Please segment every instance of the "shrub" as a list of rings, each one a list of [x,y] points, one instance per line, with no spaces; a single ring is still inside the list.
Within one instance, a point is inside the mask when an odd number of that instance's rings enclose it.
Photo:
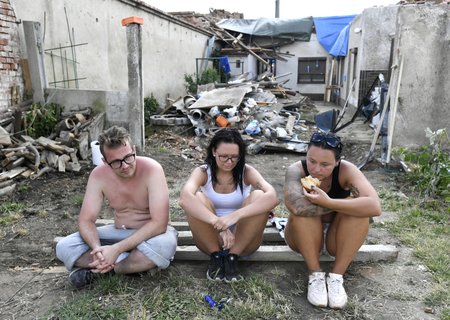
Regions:
[[[404,161],[412,171],[407,173],[407,177],[419,191],[423,192],[427,196],[433,198],[437,196],[445,197],[447,202],[450,202],[450,194],[449,190],[450,184],[450,156],[449,154],[450,142],[448,134],[445,129],[440,129],[434,132],[427,128],[426,130],[426,136],[430,141],[429,145],[425,145],[417,150],[411,150],[407,148],[399,148],[394,150],[394,154],[398,156],[400,160]]]
[[[203,71],[199,78],[197,84],[197,79],[196,74],[188,75],[190,74],[185,74],[184,77],[185,82],[185,86],[187,93],[192,94],[194,94],[193,95],[197,93],[197,85],[212,83],[219,82],[221,79],[219,73],[216,69],[210,68],[208,68],[204,71]]]
[[[145,97],[144,100],[144,117],[145,123],[147,126],[150,122],[150,116],[155,113],[158,109],[159,108],[159,104],[155,97],[154,96],[152,92],[150,97]]]
[[[25,119],[26,123],[25,125],[27,134],[34,138],[37,138],[41,136],[45,136],[46,137],[50,135],[59,121],[61,113],[61,108],[56,104],[49,104],[45,106],[36,103],[31,106],[31,108],[26,114]]]

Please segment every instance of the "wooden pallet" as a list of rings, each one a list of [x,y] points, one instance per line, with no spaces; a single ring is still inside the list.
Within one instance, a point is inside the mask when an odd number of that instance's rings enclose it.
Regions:
[[[303,257],[299,254],[293,251],[287,246],[277,230],[268,221],[264,234],[263,244],[254,254],[241,260],[254,261],[304,261]],[[178,232],[178,245],[174,260],[209,260],[209,256],[200,251],[193,243],[192,235],[187,222],[172,222],[171,224]],[[392,261],[398,258],[398,248],[391,245],[375,244],[377,245],[363,245],[355,256],[354,261],[364,262],[375,261]],[[334,261],[333,257],[327,254],[321,254],[320,261]],[[97,226],[113,223],[113,220],[97,219]],[[60,238],[60,236],[54,239],[55,244]]]

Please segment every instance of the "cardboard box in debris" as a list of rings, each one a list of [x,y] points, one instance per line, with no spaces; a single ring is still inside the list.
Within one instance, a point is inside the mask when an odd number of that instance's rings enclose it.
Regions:
[[[237,81],[232,81],[227,84],[217,85],[211,84],[197,87],[199,93],[195,96],[187,95],[171,102],[169,106],[157,115],[150,116],[150,124],[158,126],[192,126],[196,135],[200,137],[209,135],[223,127],[233,127],[238,129],[244,134],[252,137],[253,142],[248,147],[248,153],[257,154],[263,150],[278,151],[289,151],[301,153],[306,153],[307,145],[300,137],[309,135],[312,122],[301,117],[303,112],[310,114],[316,110],[314,105],[309,98],[281,86],[277,80],[272,77],[268,77],[259,82]]]

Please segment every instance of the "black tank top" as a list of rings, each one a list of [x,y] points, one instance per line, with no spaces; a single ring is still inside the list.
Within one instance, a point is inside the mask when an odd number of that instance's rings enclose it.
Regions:
[[[329,192],[327,192],[328,196],[333,199],[341,199],[346,198],[350,196],[350,191],[342,188],[339,183],[339,175],[340,163],[339,161],[339,165],[335,167],[332,173],[332,180],[331,187]],[[301,161],[305,175],[306,176],[310,175],[309,174],[307,167],[306,160]]]

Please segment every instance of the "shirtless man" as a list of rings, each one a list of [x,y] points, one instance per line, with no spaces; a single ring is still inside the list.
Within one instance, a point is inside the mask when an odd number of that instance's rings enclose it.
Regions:
[[[169,224],[169,194],[164,172],[160,164],[151,158],[138,156],[128,133],[124,128],[113,126],[99,136],[100,149],[104,162],[91,172],[79,217],[79,231],[60,240],[56,247],[56,254],[70,272],[69,281],[77,288],[81,288],[93,281],[95,273],[104,273],[112,271],[124,274],[142,272],[157,267],[163,269],[168,267],[175,253],[177,244],[177,231]],[[96,228],[95,222],[101,210],[104,199],[108,200],[110,206],[114,211],[114,224]]]

